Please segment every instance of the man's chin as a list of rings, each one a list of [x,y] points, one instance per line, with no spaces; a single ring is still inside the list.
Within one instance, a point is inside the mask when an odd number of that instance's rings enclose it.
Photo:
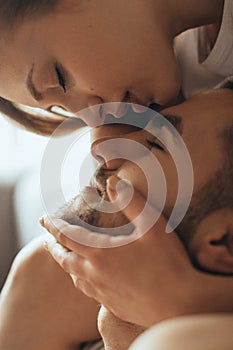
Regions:
[[[123,213],[119,211],[114,213],[106,213],[101,210],[101,201],[109,201],[106,192],[101,198],[99,197],[97,202],[91,201],[91,206],[89,206],[86,200],[87,198],[82,194],[86,191],[85,190],[79,195],[78,195],[68,202],[61,208],[55,213],[55,216],[62,219],[72,225],[80,226],[92,231],[102,233],[106,233],[106,229],[113,229],[118,233],[114,233],[114,235],[126,235],[132,233],[133,229],[133,225],[129,223],[128,219],[126,217]],[[119,231],[116,229],[119,228]]]

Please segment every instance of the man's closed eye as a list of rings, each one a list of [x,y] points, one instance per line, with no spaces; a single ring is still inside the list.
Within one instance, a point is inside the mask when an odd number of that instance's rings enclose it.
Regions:
[[[149,140],[147,140],[148,145],[152,148],[155,148],[163,152],[166,152],[166,150],[163,144],[159,140],[155,139],[153,141]]]

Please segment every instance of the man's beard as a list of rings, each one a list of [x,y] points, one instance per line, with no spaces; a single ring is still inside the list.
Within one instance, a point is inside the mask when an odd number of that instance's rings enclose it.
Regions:
[[[67,203],[55,213],[55,216],[64,220],[72,225],[80,226],[96,232],[105,232],[106,229],[119,228],[119,234],[121,234],[122,227],[125,225],[129,225],[129,221],[121,211],[117,211],[113,213],[107,213],[101,210],[103,205],[103,201],[110,202],[106,187],[107,178],[112,175],[112,172],[100,168],[96,173],[92,180],[90,185],[92,189],[95,188],[99,195],[98,200],[94,203],[92,202],[90,206],[85,199],[85,193],[88,187],[84,188],[84,190]],[[197,218],[200,217],[200,213],[197,214],[197,209],[199,206],[190,205],[189,209],[185,217],[176,229],[176,233],[184,245],[185,249],[188,249],[189,241],[192,235],[196,231],[197,225]],[[167,212],[163,212],[164,217],[168,220],[172,209],[171,207]],[[131,227],[129,234],[134,230]],[[200,208],[204,208],[202,204]]]
[[[130,234],[133,230],[133,226],[126,217],[121,211],[117,211],[113,213],[109,213],[102,211],[103,202],[110,202],[106,187],[108,187],[106,183],[108,178],[112,174],[102,168],[100,168],[91,182],[91,189],[95,188],[99,196],[98,200],[94,203],[92,202],[90,206],[85,199],[85,193],[87,189],[90,189],[90,187],[86,187],[81,193],[68,202],[61,208],[56,212],[55,216],[62,219],[70,224],[79,226],[84,227],[92,231],[99,232],[105,232],[107,228],[112,229],[119,228],[119,234]]]

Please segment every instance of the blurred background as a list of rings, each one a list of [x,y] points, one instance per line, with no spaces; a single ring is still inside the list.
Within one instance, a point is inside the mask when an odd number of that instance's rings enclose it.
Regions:
[[[25,245],[35,237],[46,232],[39,226],[39,220],[40,216],[46,213],[46,208],[42,200],[40,184],[40,171],[41,163],[49,138],[33,134],[16,127],[0,115],[0,290],[4,282],[13,260],[19,249]],[[73,157],[67,157],[67,163],[64,167],[63,180],[66,184],[71,184],[72,191],[66,196],[71,196],[71,193],[76,191],[76,185],[78,178],[77,173],[84,159],[89,152],[90,144],[90,136],[89,132],[84,132],[78,143],[78,154],[73,149]],[[75,168],[72,167],[75,162]],[[50,197],[50,192],[47,196]]]

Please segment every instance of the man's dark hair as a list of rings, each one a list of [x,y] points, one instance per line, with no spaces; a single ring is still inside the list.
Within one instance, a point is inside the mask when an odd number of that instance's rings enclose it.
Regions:
[[[215,173],[210,181],[194,194],[192,202],[185,217],[176,230],[178,235],[187,250],[190,241],[195,234],[198,226],[203,219],[217,210],[226,208],[233,209],[233,121],[224,130],[219,136],[220,144],[222,147],[223,161],[220,170]],[[223,87],[231,90],[233,95],[233,82],[229,82]],[[233,119],[233,110],[232,112],[232,121]]]
[[[214,174],[211,180],[200,189],[193,197],[192,203],[184,219],[177,229],[177,232],[182,241],[186,246],[196,231],[198,225],[205,217],[217,210],[224,208],[229,208],[233,209],[233,124],[225,130],[222,135],[221,134],[223,151],[226,155],[223,161],[222,168]]]

